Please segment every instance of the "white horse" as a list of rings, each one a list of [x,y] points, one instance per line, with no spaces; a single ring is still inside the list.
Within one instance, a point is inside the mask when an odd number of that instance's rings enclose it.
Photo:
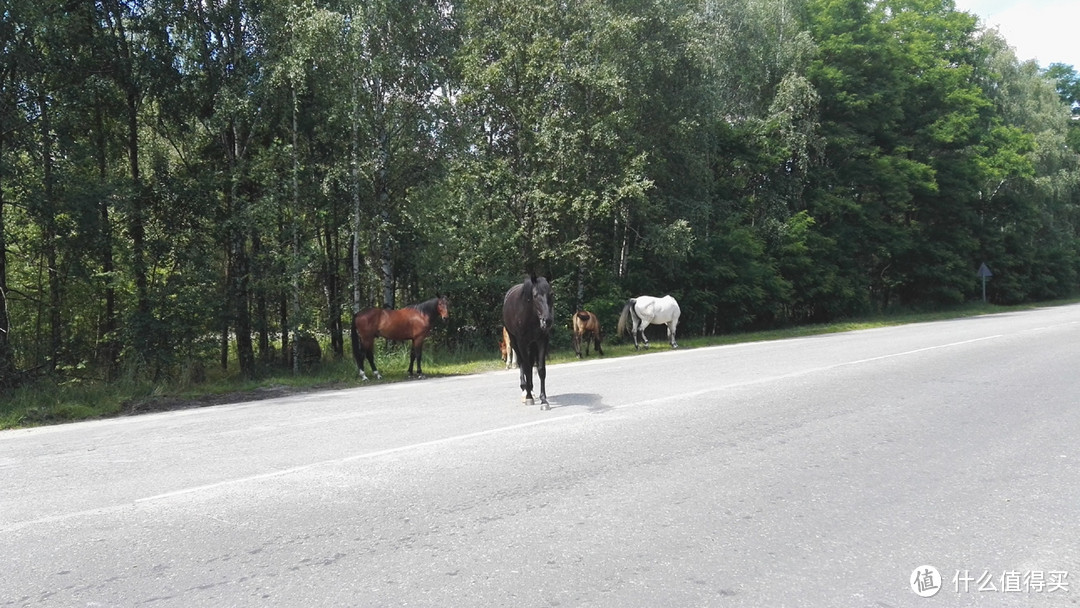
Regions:
[[[649,348],[649,342],[645,336],[645,328],[651,324],[666,324],[668,336],[672,348],[677,348],[676,335],[676,330],[681,311],[677,302],[670,294],[660,298],[645,295],[630,299],[624,307],[618,322],[617,331],[620,336],[626,327],[626,321],[629,316],[632,320],[632,327],[631,334],[634,338],[635,350],[638,350],[638,335],[639,331],[645,348]]]

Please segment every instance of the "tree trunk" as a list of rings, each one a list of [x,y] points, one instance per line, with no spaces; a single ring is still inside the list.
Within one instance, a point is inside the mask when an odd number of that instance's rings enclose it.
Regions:
[[[291,210],[292,220],[290,228],[291,232],[291,248],[290,297],[292,318],[297,319],[300,315],[300,237],[299,232],[300,212],[299,189],[298,124],[298,103],[295,85],[290,87],[292,107],[292,144],[291,148],[292,162],[292,201]],[[294,332],[292,359],[292,370],[294,375],[299,375],[301,363],[299,353],[300,337],[296,328]]]
[[[149,361],[152,354],[152,343],[149,337],[152,323],[147,274],[144,215],[145,195],[141,182],[138,143],[137,106],[136,92],[132,91],[128,93],[128,144],[129,160],[133,190],[132,204],[129,225],[129,236],[131,240],[133,273],[136,290],[136,321],[132,333],[137,351],[144,361]]]
[[[128,227],[128,235],[131,242],[132,272],[136,290],[136,312],[129,333],[132,337],[134,349],[143,362],[149,362],[154,352],[153,328],[147,274],[144,215],[145,211],[146,195],[141,180],[139,160],[138,109],[140,90],[135,80],[133,55],[127,37],[121,10],[118,3],[112,2],[104,15],[114,30],[119,49],[118,84],[125,92],[127,119],[127,144],[132,192]]]
[[[225,263],[225,272],[223,288],[221,294],[222,299],[221,316],[221,333],[219,339],[219,362],[222,372],[228,371],[230,345],[229,332],[231,325],[231,276],[232,262],[231,245],[232,239],[230,235],[231,231],[227,230],[224,249]],[[227,218],[230,210],[226,208]]]
[[[622,231],[622,235],[620,247],[616,255],[616,276],[621,279],[625,279],[627,275],[630,233],[629,224],[629,213],[624,204],[619,215],[615,219],[615,230],[617,235],[621,225]]]
[[[288,290],[279,287],[275,292],[277,311],[279,320],[280,342],[280,357],[279,362],[284,366],[291,367],[292,355],[291,325],[292,319],[290,312]],[[288,222],[287,213],[288,209],[283,206],[278,208],[277,227],[277,248],[287,247],[287,227]],[[287,262],[282,262],[277,268],[280,273],[284,274],[288,272]]]
[[[230,309],[236,340],[238,361],[241,375],[247,379],[255,376],[255,366],[249,305],[250,273],[250,262],[246,244],[246,232],[241,226],[234,226],[230,233],[231,241],[230,245],[229,292]],[[243,201],[240,195],[239,138],[236,123],[232,122],[227,132],[227,151],[230,168],[230,178],[227,195],[232,218],[243,217]]]
[[[575,312],[584,308],[585,284],[589,272],[588,263],[588,244],[590,231],[586,223],[581,228],[581,244],[577,262]]]
[[[264,285],[260,285],[254,290],[255,322],[258,342],[259,362],[264,366],[272,363],[270,346],[268,310],[267,305],[267,290]],[[261,236],[257,230],[252,232],[252,257],[256,266],[255,272],[256,276],[265,276],[266,270],[264,262],[264,251]]]
[[[251,378],[255,376],[255,365],[251,323],[251,317],[248,304],[250,278],[249,257],[247,253],[243,233],[238,231],[234,247],[233,302],[238,361],[242,377]]]
[[[46,95],[41,91],[38,98],[42,143],[43,186],[44,190],[41,211],[44,253],[46,257],[49,288],[49,320],[50,334],[47,367],[50,372],[55,370],[61,347],[61,289],[56,248],[57,238],[57,231],[55,219],[55,210],[54,169],[50,112]]]
[[[6,234],[4,215],[3,181],[4,183],[3,163],[0,163],[0,388],[10,387],[15,384],[16,368],[13,349],[10,340],[10,321],[8,312],[7,299]],[[0,128],[0,159],[3,155],[5,128]]]
[[[255,373],[254,354],[250,313],[248,304],[250,279],[249,257],[247,252],[244,233],[240,230],[234,230],[231,255],[232,265],[230,272],[230,304],[237,347],[238,362],[242,376],[246,378],[254,377]]]
[[[289,313],[289,308],[288,299],[283,290],[278,300],[278,311],[280,319],[281,333],[281,364],[291,366],[292,356],[292,343],[290,339],[290,325],[291,321]]]
[[[378,234],[379,242],[381,275],[383,296],[383,307],[387,309],[395,309],[395,292],[396,280],[393,263],[393,244],[390,232],[391,220],[389,207],[390,203],[390,195],[388,179],[388,137],[383,128],[378,137],[379,147],[374,178],[375,184],[376,207],[379,211],[380,219]]]
[[[584,287],[586,270],[583,261],[579,259],[576,275],[576,283],[575,312],[583,309],[584,297]]]
[[[98,203],[99,215],[101,222],[101,258],[102,271],[105,278],[104,295],[105,312],[99,328],[97,358],[104,371],[105,379],[109,381],[115,378],[118,366],[119,350],[117,317],[116,309],[115,268],[109,198],[103,195]],[[99,179],[104,187],[108,178],[108,162],[103,109],[99,103],[95,111],[97,138]]]
[[[359,132],[359,105],[358,78],[353,76],[351,89],[352,103],[351,179],[352,183],[352,204],[353,218],[351,250],[351,274],[353,286],[352,295],[352,313],[357,313],[362,308],[361,291],[361,267],[362,263],[361,248],[361,223],[362,219],[360,185]]]
[[[322,280],[327,309],[327,328],[329,332],[331,341],[331,349],[336,359],[342,358],[344,354],[343,329],[341,318],[341,303],[339,265],[339,243],[332,223],[332,218],[323,225],[323,265]]]

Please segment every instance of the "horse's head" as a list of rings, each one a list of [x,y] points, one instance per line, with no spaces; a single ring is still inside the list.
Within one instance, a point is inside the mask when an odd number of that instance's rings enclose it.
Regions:
[[[548,331],[552,328],[553,324],[554,307],[552,291],[549,282],[543,277],[531,277],[527,281],[523,291],[531,301],[532,308],[538,319],[541,330]]]
[[[441,318],[441,319],[446,320],[449,316],[449,308],[448,297],[445,295],[440,295],[437,300],[436,309],[437,307],[437,312]]]

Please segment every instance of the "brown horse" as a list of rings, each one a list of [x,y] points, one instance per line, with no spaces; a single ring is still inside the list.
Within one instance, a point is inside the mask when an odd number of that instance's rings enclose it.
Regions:
[[[585,356],[589,355],[590,342],[589,337],[595,346],[596,351],[600,356],[604,356],[601,345],[602,336],[600,324],[597,316],[591,312],[582,310],[575,313],[572,320],[573,340],[573,347],[578,358],[582,358],[582,352],[581,348],[582,338],[586,338],[585,345]]]
[[[447,319],[449,315],[447,296],[440,296],[421,303],[408,306],[402,309],[390,310],[378,308],[369,308],[361,311],[354,316],[351,333],[353,354],[362,381],[368,380],[364,370],[364,359],[367,359],[376,378],[381,379],[381,373],[377,370],[374,359],[374,341],[377,336],[391,340],[412,342],[408,375],[413,377],[413,366],[415,361],[417,377],[423,378],[421,360],[423,342],[429,334],[436,317]]]
[[[502,337],[499,344],[501,358],[505,363],[505,368],[508,369],[516,365],[515,355],[510,342],[510,337],[505,327],[502,328]]]

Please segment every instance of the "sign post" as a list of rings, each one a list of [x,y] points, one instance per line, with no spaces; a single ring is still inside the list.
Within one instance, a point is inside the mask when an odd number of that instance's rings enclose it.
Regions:
[[[993,276],[993,274],[984,261],[979,268],[977,274],[982,280],[982,298],[984,303],[987,303],[986,286],[987,279]]]

